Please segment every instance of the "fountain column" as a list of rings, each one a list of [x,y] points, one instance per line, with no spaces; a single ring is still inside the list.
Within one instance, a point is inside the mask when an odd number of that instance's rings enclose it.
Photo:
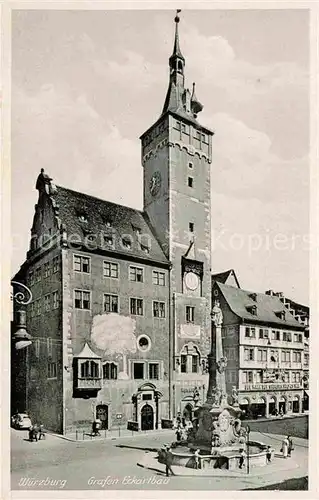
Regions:
[[[227,358],[223,355],[222,336],[223,315],[221,310],[219,301],[217,299],[212,310],[212,319],[213,325],[211,347],[211,351],[208,358],[209,381],[207,395],[207,404],[216,404],[219,399],[219,403],[227,397],[226,392],[226,384],[225,371],[227,364]]]

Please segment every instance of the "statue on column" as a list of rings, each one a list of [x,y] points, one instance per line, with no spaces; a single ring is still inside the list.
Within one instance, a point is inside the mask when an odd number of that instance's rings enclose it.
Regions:
[[[223,314],[221,309],[219,300],[215,300],[214,303],[214,305],[212,311],[212,320],[216,328],[217,327],[221,327],[223,322]]]

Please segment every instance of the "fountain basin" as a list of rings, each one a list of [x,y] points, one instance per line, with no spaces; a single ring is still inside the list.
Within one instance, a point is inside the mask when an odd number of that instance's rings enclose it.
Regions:
[[[200,456],[202,469],[216,469],[239,470],[240,448],[237,443],[233,446],[225,446],[220,448],[216,448],[213,454],[202,452]],[[255,441],[248,441],[249,461],[250,467],[262,467],[267,465],[267,460],[266,456],[267,446],[263,443]],[[172,450],[172,465],[185,467],[188,468],[195,468],[195,458],[193,453],[185,446],[181,446]],[[158,460],[160,463],[164,463],[159,455]]]

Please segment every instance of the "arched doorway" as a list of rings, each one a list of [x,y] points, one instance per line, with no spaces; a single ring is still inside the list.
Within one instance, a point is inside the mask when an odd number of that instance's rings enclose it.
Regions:
[[[96,410],[96,418],[100,419],[101,423],[101,429],[108,429],[108,405],[100,404],[102,405],[97,405]]]
[[[269,415],[275,415],[276,413],[276,400],[274,396],[271,396],[269,399],[269,410],[268,408]]]
[[[298,395],[296,396],[294,396],[292,400],[292,412],[295,413],[299,413],[300,411],[300,399]]]
[[[285,414],[287,410],[286,399],[283,397],[282,396],[279,400],[279,413],[281,413]]]
[[[193,417],[193,408],[191,404],[189,402],[185,407],[183,411],[183,418],[186,420],[192,421]]]
[[[154,428],[154,414],[153,407],[148,404],[146,404],[142,407],[141,412],[141,430],[153,430]]]

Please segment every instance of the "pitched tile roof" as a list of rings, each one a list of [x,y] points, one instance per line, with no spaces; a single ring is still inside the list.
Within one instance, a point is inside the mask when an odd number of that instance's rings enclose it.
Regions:
[[[288,310],[285,307],[278,297],[259,293],[251,292],[217,282],[217,285],[233,313],[234,313],[241,318],[257,322],[270,323],[288,327],[296,327],[303,328],[300,324]],[[246,309],[253,306],[257,306],[257,313],[255,316]],[[281,319],[275,314],[283,311],[285,312],[285,319]],[[256,301],[251,298],[254,293],[256,297]]]
[[[97,246],[104,249],[146,260],[169,264],[168,261],[148,221],[146,214],[139,210],[113,203],[56,185],[56,192],[52,197],[58,206],[59,219],[66,229],[68,237],[75,234],[78,241],[87,242],[92,235]],[[108,237],[112,237],[112,243],[108,243]],[[94,245],[87,244],[89,250]]]
[[[233,275],[237,283],[239,288],[240,288],[236,274],[234,270],[232,269],[228,270],[223,272],[217,273],[211,275],[212,280],[212,284],[217,281],[218,282],[223,283],[225,284],[230,276]]]

